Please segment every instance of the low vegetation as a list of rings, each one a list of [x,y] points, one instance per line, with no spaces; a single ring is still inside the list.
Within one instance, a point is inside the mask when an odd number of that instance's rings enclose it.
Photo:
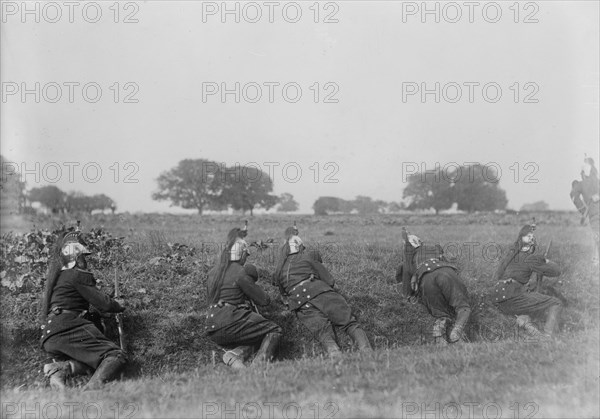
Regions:
[[[561,265],[562,277],[548,280],[544,291],[562,297],[566,303],[559,338],[553,343],[528,342],[515,328],[514,320],[503,315],[490,303],[491,277],[501,253],[514,240],[521,224],[530,221],[529,216],[482,214],[455,216],[301,216],[295,218],[304,242],[322,251],[325,263],[337,280],[337,288],[348,300],[377,350],[371,357],[349,352],[340,364],[324,360],[319,346],[283,307],[276,288],[269,283],[283,229],[294,221],[287,216],[261,216],[250,220],[248,242],[255,242],[250,262],[258,265],[261,283],[274,300],[262,313],[284,327],[284,337],[278,360],[264,370],[230,371],[220,362],[220,350],[204,335],[205,279],[229,229],[244,224],[240,216],[92,215],[82,221],[95,254],[89,264],[104,291],[111,294],[115,274],[126,297],[125,325],[131,362],[124,381],[111,385],[100,396],[104,407],[103,416],[115,417],[109,406],[119,402],[122,417],[209,417],[225,417],[209,409],[243,403],[280,402],[278,417],[295,417],[293,411],[280,410],[293,402],[302,407],[302,417],[315,417],[315,402],[319,407],[319,417],[377,416],[422,417],[422,404],[449,408],[459,403],[466,417],[467,403],[478,403],[474,416],[507,417],[594,416],[598,414],[598,338],[599,292],[597,271],[591,266],[592,244],[587,227],[580,227],[575,213],[551,213],[537,216],[540,246],[554,239],[550,257]],[[48,218],[35,220],[39,227],[26,234],[9,233],[3,225],[2,247],[1,352],[3,402],[57,401],[47,387],[40,368],[50,360],[39,347],[37,315],[46,250],[61,219]],[[468,334],[472,343],[446,348],[432,347],[430,334],[432,319],[421,305],[403,300],[394,274],[400,261],[400,226],[405,226],[426,241],[439,241],[456,260],[468,289],[474,311]],[[99,399],[97,395],[83,395],[74,389],[58,400],[86,403]],[[128,402],[136,406],[135,416],[127,416],[123,408]],[[112,319],[106,319],[109,335],[116,337]],[[350,351],[350,341],[340,335],[343,348]],[[495,416],[492,405],[484,406],[496,402],[503,412]],[[458,417],[447,410],[446,417]]]

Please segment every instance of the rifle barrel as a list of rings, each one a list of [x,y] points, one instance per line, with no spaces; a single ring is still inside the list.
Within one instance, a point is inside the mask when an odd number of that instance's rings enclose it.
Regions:
[[[126,346],[123,327],[123,320],[122,313],[116,313],[115,316],[119,337],[119,344],[122,350],[125,350],[125,346]],[[116,299],[120,296],[119,289],[117,270],[118,269],[115,265],[114,285],[115,289],[114,295]]]
[[[546,250],[544,254],[544,256],[546,259],[548,255],[552,244],[552,239],[551,239],[547,246]]]

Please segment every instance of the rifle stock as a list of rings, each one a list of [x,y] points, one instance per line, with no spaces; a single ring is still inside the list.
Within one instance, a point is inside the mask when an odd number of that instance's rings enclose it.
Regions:
[[[538,292],[541,286],[541,283],[543,279],[543,275],[541,274],[537,274],[536,277],[536,281],[534,289],[535,292]],[[544,257],[546,260],[548,256],[552,245],[552,239],[551,239],[547,246],[545,251],[544,253]]]
[[[116,313],[115,316],[119,337],[119,344],[121,349],[125,351],[126,343],[123,326],[123,313]],[[117,271],[117,267],[115,267],[114,284],[115,290],[114,294],[115,298],[119,298],[120,296],[118,280]]]

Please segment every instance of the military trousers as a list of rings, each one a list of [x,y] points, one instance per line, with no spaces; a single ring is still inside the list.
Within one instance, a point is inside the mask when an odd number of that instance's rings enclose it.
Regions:
[[[458,310],[470,308],[467,289],[454,269],[447,267],[443,267],[424,274],[421,280],[420,289],[421,300],[431,315],[437,318],[447,317],[451,318],[455,317]]]
[[[333,326],[337,327],[346,332],[353,328],[358,326],[356,319],[352,314],[351,309],[344,297],[334,291],[330,291],[321,294],[313,298],[296,310],[296,317],[304,326],[308,328],[320,342],[324,334],[327,335],[333,334]]]
[[[126,359],[125,354],[118,345],[110,340],[100,332],[94,324],[90,323],[75,328],[58,333],[48,338],[43,344],[44,350],[59,360],[73,359],[82,362],[95,370],[105,358],[112,356],[116,356]]]
[[[505,314],[510,315],[537,315],[541,314],[553,306],[562,305],[561,301],[558,298],[546,295],[536,292],[525,292],[503,301],[496,303],[497,307]]]
[[[207,333],[210,339],[219,345],[227,348],[248,345],[259,345],[266,334],[271,333],[281,333],[283,329],[275,323],[266,319],[261,315],[249,309],[241,307],[226,306],[221,308],[217,307],[210,307],[207,319]]]

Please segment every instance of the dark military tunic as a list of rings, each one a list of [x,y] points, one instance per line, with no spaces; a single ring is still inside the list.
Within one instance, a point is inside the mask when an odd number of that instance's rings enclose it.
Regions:
[[[50,306],[51,310],[47,317],[46,323],[41,326],[42,332],[41,343],[45,351],[58,358],[71,358],[84,363],[91,367],[96,369],[102,360],[109,355],[124,355],[119,347],[103,335],[93,323],[81,316],[89,309],[91,303],[100,312],[120,312],[124,309],[107,295],[96,288],[96,282],[92,273],[76,268],[61,271],[52,293]]]
[[[570,194],[571,199],[576,208],[582,215],[586,215],[587,205],[584,201],[583,196],[583,188],[582,183],[578,181],[574,181]]]
[[[589,220],[589,224],[594,236],[595,243],[597,248],[596,250],[600,252],[600,208],[599,185],[597,176],[588,176],[582,175],[582,192],[583,198],[587,206],[587,215]]]
[[[522,315],[533,314],[544,311],[554,305],[559,305],[562,303],[557,298],[549,296],[536,292],[530,292],[527,287],[530,277],[534,272],[549,277],[555,277],[560,275],[560,269],[556,263],[547,260],[541,255],[519,252],[509,263],[494,288],[492,297],[493,302],[497,304],[500,310],[507,314],[514,315]]]
[[[206,325],[208,336],[216,343],[223,346],[254,345],[261,342],[266,333],[277,332],[281,333],[281,328],[273,322],[266,319],[258,313],[252,310],[250,305],[249,300],[261,306],[268,305],[270,301],[268,296],[245,271],[241,264],[232,261],[227,268],[221,289],[219,304],[210,305],[207,312]],[[215,268],[209,274],[207,285],[210,290],[215,280]]]
[[[326,268],[308,252],[300,252],[287,257],[282,268],[280,277],[276,279],[283,295],[287,297],[289,308],[295,312],[298,319],[317,336],[330,328],[332,324],[346,331],[359,325],[352,313],[350,307],[342,296],[333,290],[334,280]]]
[[[405,256],[413,259],[412,267],[418,286],[418,295],[421,301],[431,315],[437,318],[450,317],[455,317],[458,310],[470,308],[467,289],[461,280],[454,265],[446,261],[441,246],[437,245],[422,245],[415,250],[408,242],[405,247]]]

